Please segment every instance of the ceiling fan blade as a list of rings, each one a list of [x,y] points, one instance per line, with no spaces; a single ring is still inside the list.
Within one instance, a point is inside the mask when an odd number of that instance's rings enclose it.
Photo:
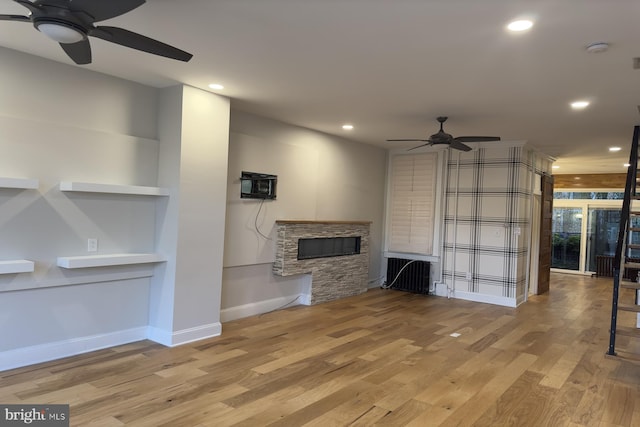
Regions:
[[[145,0],[112,0],[108,1],[100,0],[72,0],[74,1],[65,3],[69,3],[73,10],[80,10],[84,11],[93,17],[94,21],[101,21],[122,15],[140,6],[145,3]]]
[[[193,55],[189,53],[153,39],[121,28],[105,26],[100,26],[93,29],[89,30],[89,35],[117,44],[142,51],[161,56],[186,62],[190,60]]]
[[[0,14],[0,20],[10,21],[25,22],[30,22],[30,18],[26,16],[18,15],[17,15]]]
[[[427,146],[433,145],[433,143],[431,142],[427,142],[427,143],[411,148],[406,151],[411,151],[422,147]]]
[[[479,142],[500,141],[500,137],[486,136],[462,136],[460,137],[453,138],[457,141],[462,142]]]
[[[449,145],[451,148],[467,152],[467,151],[471,151],[471,147],[470,147],[460,142],[457,138],[452,141],[451,142]]]
[[[33,2],[26,0],[12,0],[15,2],[27,8],[28,9],[32,12],[39,10],[37,6],[33,4]]]
[[[67,54],[76,64],[81,65],[90,64],[92,60],[91,49],[89,41],[86,39],[76,43],[68,44],[60,43],[60,45]]]
[[[388,139],[385,141],[392,142],[429,142],[429,140],[421,139]]]

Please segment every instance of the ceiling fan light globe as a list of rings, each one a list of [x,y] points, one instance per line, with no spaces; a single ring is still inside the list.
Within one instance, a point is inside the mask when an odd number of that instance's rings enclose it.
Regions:
[[[59,43],[67,44],[71,44],[79,42],[85,39],[86,35],[74,28],[66,25],[57,23],[44,22],[37,24],[36,28],[41,32],[51,39]]]

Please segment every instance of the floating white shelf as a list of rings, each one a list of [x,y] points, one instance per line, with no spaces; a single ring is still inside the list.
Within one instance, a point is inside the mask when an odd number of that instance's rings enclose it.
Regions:
[[[0,177],[0,188],[25,189],[37,189],[39,186],[39,180],[35,179],[20,178]]]
[[[0,261],[0,274],[8,274],[19,273],[34,272],[34,262],[27,260],[7,260],[5,261]]]
[[[111,266],[149,263],[166,262],[166,258],[160,254],[152,253],[121,253],[117,254],[108,254],[84,256],[57,257],[57,266],[69,269]]]
[[[138,186],[126,185],[108,184],[92,183],[69,181],[61,181],[59,187],[61,191],[74,192],[86,192],[99,193],[122,194],[156,196],[168,196],[170,191],[166,188],[156,187]]]

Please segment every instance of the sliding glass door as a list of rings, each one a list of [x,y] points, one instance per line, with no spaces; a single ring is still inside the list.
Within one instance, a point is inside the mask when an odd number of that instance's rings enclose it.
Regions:
[[[580,271],[580,255],[583,213],[581,208],[561,207],[555,207],[553,210],[553,229],[552,252],[552,268]]]
[[[586,262],[586,271],[597,272],[596,256],[614,257],[618,235],[620,216],[620,209],[612,208],[605,208],[589,207],[588,212],[587,243],[586,253],[587,257]]]
[[[598,261],[603,265],[607,265],[608,258],[614,256],[617,241],[622,203],[621,199],[623,194],[618,192],[555,192],[554,197],[552,257],[552,268],[567,272],[571,272],[587,274],[598,272]],[[631,236],[640,243],[640,231],[637,236]],[[636,250],[638,256],[640,257],[640,250]]]

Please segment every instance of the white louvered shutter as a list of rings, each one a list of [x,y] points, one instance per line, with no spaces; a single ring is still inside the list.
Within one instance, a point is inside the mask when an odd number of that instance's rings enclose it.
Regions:
[[[409,155],[396,155],[391,162],[391,202],[389,250],[393,252],[404,252],[428,255],[432,254],[433,244],[433,222],[435,198],[434,194],[437,159],[437,153],[424,153]]]

